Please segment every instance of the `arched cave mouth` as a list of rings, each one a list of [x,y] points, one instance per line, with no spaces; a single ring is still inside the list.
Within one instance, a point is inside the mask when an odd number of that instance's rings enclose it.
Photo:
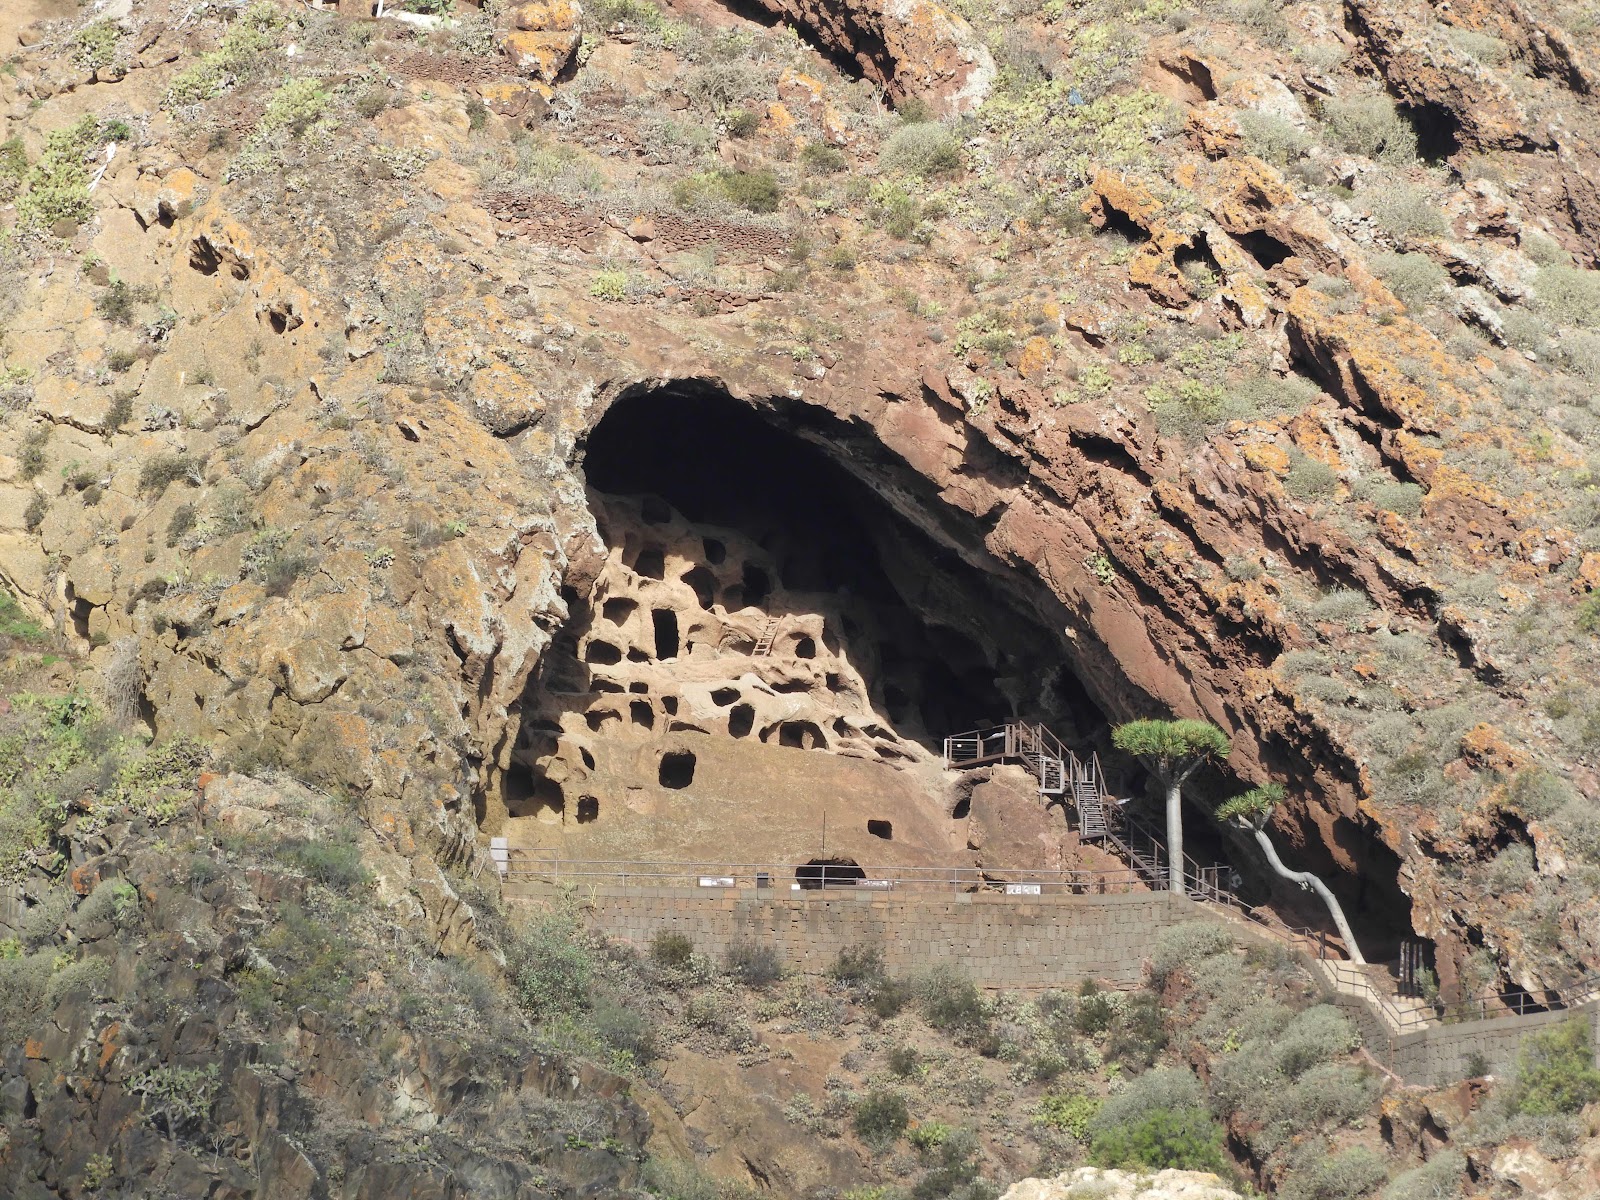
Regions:
[[[841,646],[869,683],[873,708],[888,718],[899,735],[937,751],[946,735],[1018,716],[1055,723],[1063,734],[1090,734],[1104,727],[1104,719],[1070,671],[1043,672],[1039,664],[1059,664],[1063,657],[1059,639],[1036,617],[1023,611],[995,582],[910,523],[867,484],[824,452],[816,410],[775,408],[770,417],[714,388],[681,384],[625,394],[612,405],[587,438],[582,465],[591,494],[604,497],[655,497],[704,530],[707,559],[684,577],[704,599],[713,595],[710,569],[723,566],[725,531],[733,531],[761,547],[772,565],[744,565],[741,582],[715,597],[728,608],[752,605],[781,620],[802,596],[819,595],[843,616],[823,629],[822,638]],[[817,654],[816,638],[805,633],[783,635],[782,651],[807,660]],[[594,506],[606,545],[618,546],[635,531],[607,527],[604,504]],[[659,567],[647,546],[638,552],[653,574]]]
[[[889,739],[879,757],[894,762],[893,740],[914,741],[937,753],[945,735],[1012,718],[1043,721],[1077,750],[1107,749],[1109,722],[1078,677],[1059,629],[1069,621],[1011,571],[985,565],[982,523],[969,517],[938,520],[942,507],[925,482],[865,429],[812,406],[778,397],[761,407],[741,402],[711,385],[686,381],[631,390],[614,401],[584,443],[582,465],[600,537],[641,580],[678,582],[700,607],[778,621],[773,653],[806,663],[819,653],[843,655],[863,678],[872,710],[894,728],[864,732]],[[646,660],[685,662],[708,650],[692,613],[670,617],[624,596],[591,594],[581,571],[562,588],[572,616],[547,649],[529,692],[516,762],[504,789],[511,816],[565,812],[577,782],[555,780],[540,764],[559,741],[559,712],[585,711],[588,731],[605,738],[628,728],[670,738],[681,731],[720,734],[798,750],[829,749],[839,730],[796,720],[765,727],[736,685],[709,691],[717,719],[697,725],[676,718],[676,699],[610,676]],[[1339,871],[1320,842],[1283,846],[1338,890],[1365,946],[1371,937],[1382,954],[1409,931],[1409,905],[1394,883],[1398,863],[1378,863],[1380,880]],[[1205,805],[1237,790],[1235,779],[1197,780],[1185,835],[1191,855],[1203,862],[1240,862],[1253,902],[1267,902],[1271,884],[1243,850],[1206,817]],[[693,793],[693,756],[663,747],[660,786]],[[1150,787],[1134,764],[1108,756],[1114,794],[1136,797]],[[661,551],[662,530],[682,520],[692,528],[667,563]],[[647,627],[626,651],[605,639],[635,617]],[[821,627],[793,628],[792,617],[828,612]],[[1350,826],[1334,834],[1340,842],[1368,840]],[[1315,912],[1292,904],[1310,925],[1325,925]],[[754,634],[734,654],[755,654]],[[1159,808],[1150,805],[1145,817],[1159,828]],[[750,546],[759,547],[760,563],[746,560]],[[973,462],[972,469],[993,472],[996,464]]]

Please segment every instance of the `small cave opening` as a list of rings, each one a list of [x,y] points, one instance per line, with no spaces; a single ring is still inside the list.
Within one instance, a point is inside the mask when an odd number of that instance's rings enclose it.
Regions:
[[[697,760],[693,752],[684,750],[666,752],[661,758],[658,769],[658,781],[662,787],[674,790],[681,790],[690,786],[694,779]]]
[[[643,578],[662,580],[665,576],[664,550],[656,547],[648,547],[640,551],[634,562],[634,571]]]
[[[811,637],[802,635],[794,643],[793,652],[795,657],[801,659],[815,659],[817,652],[816,641]]]
[[[868,834],[876,838],[884,840],[893,840],[893,827],[891,821],[882,819],[867,819],[866,826]]]
[[[682,582],[686,584],[694,591],[698,605],[703,610],[709,611],[715,602],[716,594],[716,578],[704,565],[693,568],[682,576]]]
[[[1247,253],[1265,270],[1271,270],[1293,256],[1294,252],[1288,245],[1264,231],[1254,230],[1229,235]]]
[[[619,647],[611,643],[600,640],[590,640],[584,652],[584,662],[599,665],[614,665],[621,662],[623,654]]]
[[[1459,119],[1449,108],[1441,104],[1425,102],[1417,105],[1397,105],[1397,112],[1412,128],[1416,134],[1418,156],[1429,165],[1442,164],[1460,152],[1462,127]]]
[[[856,886],[857,881],[866,880],[866,873],[853,858],[842,857],[814,858],[796,868],[795,877],[802,890],[816,890],[833,886]]]
[[[653,729],[655,724],[654,709],[647,700],[635,700],[630,703],[630,717],[633,725],[646,729]]]
[[[730,736],[736,738],[743,738],[749,736],[753,729],[755,716],[754,708],[747,704],[738,704],[730,711],[728,723],[728,731]]]
[[[680,647],[680,635],[677,613],[669,609],[655,609],[651,612],[655,646],[655,657],[660,660],[677,658]]]
[[[638,608],[637,602],[630,598],[624,597],[615,597],[604,600],[602,608],[602,614],[607,621],[618,626],[623,625]]]
[[[583,795],[578,798],[575,813],[575,819],[578,824],[587,824],[597,819],[599,811],[599,799],[592,795]]]
[[[740,693],[738,689],[731,687],[716,688],[711,693],[711,701],[719,707],[726,707],[732,704],[740,698]]]

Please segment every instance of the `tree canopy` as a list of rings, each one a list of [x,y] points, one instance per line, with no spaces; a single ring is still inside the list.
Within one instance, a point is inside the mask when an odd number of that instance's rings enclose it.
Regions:
[[[1263,827],[1273,811],[1284,798],[1285,792],[1283,785],[1276,783],[1269,783],[1252,789],[1225,802],[1217,808],[1216,815],[1221,820],[1239,820],[1254,828]]]
[[[1151,769],[1161,774],[1182,770],[1212,758],[1226,758],[1231,748],[1230,740],[1224,732],[1208,722],[1188,719],[1167,720],[1155,719],[1140,719],[1118,726],[1113,732],[1113,743],[1117,748],[1138,758]]]

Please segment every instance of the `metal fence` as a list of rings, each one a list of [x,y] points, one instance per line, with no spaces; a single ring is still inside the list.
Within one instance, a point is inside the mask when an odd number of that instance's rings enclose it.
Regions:
[[[1018,895],[1101,895],[1153,891],[1146,877],[1132,869],[1107,870],[989,869],[964,866],[884,866],[831,863],[716,862],[694,861],[567,859],[514,849],[509,856],[505,873],[507,880],[578,886],[675,887],[791,894],[798,892],[988,893]]]

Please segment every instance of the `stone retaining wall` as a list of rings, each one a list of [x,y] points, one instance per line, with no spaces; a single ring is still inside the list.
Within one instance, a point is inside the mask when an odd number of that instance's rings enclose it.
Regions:
[[[1576,1009],[1447,1024],[1389,1037],[1389,1054],[1385,1064],[1408,1083],[1420,1086],[1443,1086],[1467,1076],[1466,1060],[1480,1054],[1490,1073],[1502,1077],[1514,1075],[1522,1036],[1579,1015],[1590,1022],[1595,1034],[1597,1064],[1600,1068],[1600,1001]],[[1370,1047],[1377,1055],[1382,1042]]]
[[[1161,928],[1205,915],[1196,903],[1164,893],[1109,895],[1010,896],[985,893],[934,894],[828,891],[763,895],[755,890],[610,886],[585,887],[580,893],[593,924],[609,936],[644,948],[659,930],[687,934],[700,952],[717,957],[738,941],[772,946],[787,969],[809,974],[823,974],[847,945],[881,945],[891,973],[913,973],[939,962],[957,965],[986,987],[1070,987],[1088,978],[1129,986],[1139,981],[1153,938]],[[538,894],[532,885],[512,883],[506,888],[509,896]]]

